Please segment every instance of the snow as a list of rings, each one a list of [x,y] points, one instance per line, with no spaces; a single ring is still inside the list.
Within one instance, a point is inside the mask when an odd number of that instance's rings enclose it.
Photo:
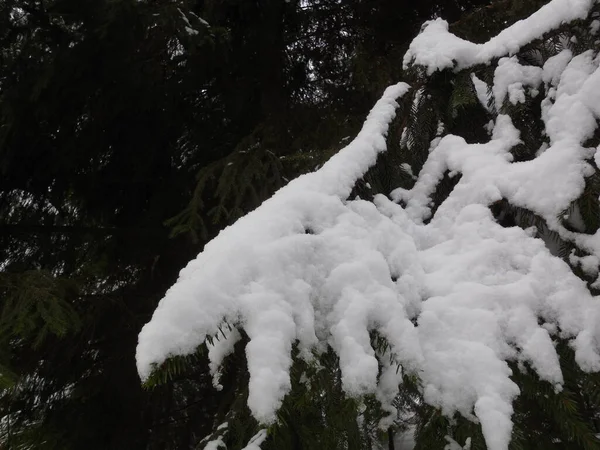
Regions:
[[[462,446],[457,442],[449,436],[444,437],[448,443],[444,448],[444,450],[470,450],[471,448],[471,438],[467,438],[464,446]]]
[[[210,24],[206,20],[199,16],[194,13],[195,12],[189,11],[190,14],[194,17],[202,24],[207,27],[210,27]]]
[[[184,28],[189,35],[198,35],[199,31],[193,28],[188,18],[183,11],[179,8],[177,8],[184,22]],[[190,11],[187,12],[196,19],[197,23],[198,22],[207,28],[210,28],[210,24],[207,21]]]
[[[223,440],[228,432],[228,423],[224,422],[216,428],[217,436],[214,436],[212,440],[208,437],[202,440],[200,444],[204,443],[203,450],[213,450],[226,449],[227,447]]]
[[[593,2],[581,0],[553,0],[528,18],[511,26],[483,45],[470,43],[448,33],[447,23],[439,19],[429,23],[411,45],[404,62],[424,65],[429,73],[449,67],[461,69],[499,58],[492,87],[472,76],[479,100],[486,106],[491,94],[498,112],[506,102],[524,102],[527,95],[542,95],[541,109],[547,137],[534,160],[515,163],[510,150],[521,142],[519,132],[508,115],[498,114],[491,125],[489,142],[469,144],[460,136],[445,134],[442,125],[413,187],[374,197],[374,201],[347,200],[354,186],[386,148],[385,136],[400,98],[411,89],[403,82],[388,88],[368,116],[358,136],[317,171],[294,180],[258,208],[221,232],[179,275],[140,334],[136,358],[142,380],[171,355],[191,353],[209,337],[221,335],[209,345],[210,369],[218,388],[219,368],[244,330],[249,338],[246,351],[250,376],[248,406],[260,423],[272,424],[284,396],[290,391],[291,346],[297,344],[301,357],[311,364],[316,354],[332,348],[339,357],[343,388],[348,395],[375,394],[389,415],[380,425],[387,426],[395,413],[392,402],[404,372],[419,375],[425,401],[450,416],[457,412],[480,423],[489,450],[507,450],[512,430],[512,403],[519,394],[508,361],[530,368],[560,391],[563,379],[552,336],[570,339],[578,366],[587,371],[600,371],[600,304],[567,263],[553,255],[535,229],[502,228],[488,207],[501,199],[543,217],[549,229],[577,246],[585,254],[571,255],[569,263],[596,277],[600,263],[600,234],[581,234],[581,212],[571,206],[584,190],[586,178],[596,171],[587,160],[598,159],[598,149],[585,147],[585,142],[594,135],[600,115],[600,73],[598,56],[591,51],[575,55],[565,49],[539,67],[521,65],[513,55],[524,45],[564,22],[586,17]],[[448,198],[432,214],[432,195],[446,173],[462,175]],[[390,354],[380,355],[371,345],[372,330],[388,341]],[[246,448],[255,450],[267,435],[261,431]],[[447,449],[469,448],[470,441],[463,447],[449,438]],[[572,227],[566,229],[561,219],[567,209]],[[399,169],[412,175],[412,168],[405,163]],[[411,140],[403,133],[405,146]]]
[[[494,76],[493,93],[496,105],[496,110],[500,110],[507,95],[511,104],[521,103],[525,102],[524,86],[538,87],[542,80],[543,68],[532,66],[523,66],[519,64],[516,57],[509,58],[501,58],[498,63]]]
[[[561,76],[567,65],[573,57],[572,53],[569,49],[565,49],[558,54],[554,56],[549,58],[546,62],[543,67],[543,73],[542,78],[544,83],[554,85],[552,86],[557,86]]]
[[[267,436],[267,431],[263,429],[258,432],[250,441],[247,446],[245,446],[243,450],[260,450],[260,447],[266,438]]]
[[[483,81],[478,78],[475,74],[471,74],[472,81],[474,86],[477,97],[480,103],[486,110],[490,111],[489,105],[490,95],[488,85]]]
[[[571,254],[568,260],[575,266],[580,266],[584,273],[588,275],[593,277],[598,275],[600,263],[600,257],[593,255],[589,255],[581,257]]]
[[[207,343],[208,351],[210,372],[213,377],[213,384],[216,389],[221,390],[222,386],[219,382],[221,365],[226,357],[233,352],[235,344],[241,339],[241,335],[237,329],[225,330],[222,329],[221,336],[217,336],[212,342]]]
[[[258,209],[221,232],[218,238],[207,244],[204,251],[182,271],[178,280],[158,306],[151,321],[141,331],[136,355],[139,373],[143,379],[148,377],[154,365],[162,363],[169,355],[190,353],[209,336],[217,335],[218,327],[224,320],[234,325],[241,321],[250,340],[246,350],[250,375],[249,406],[259,421],[271,423],[283,397],[290,389],[291,346],[297,339],[305,357],[310,359],[310,349],[319,342],[317,334],[331,333],[328,340],[342,358],[344,385],[348,391],[357,394],[374,390],[377,384],[377,361],[370,346],[367,324],[367,313],[373,309],[373,315],[380,315],[375,298],[363,303],[366,297],[373,295],[390,305],[390,314],[380,318],[396,341],[402,341],[405,333],[403,327],[392,327],[392,320],[404,321],[409,333],[413,327],[395,300],[391,279],[382,287],[383,276],[377,271],[386,267],[385,259],[373,248],[377,242],[366,242],[361,246],[350,245],[355,237],[370,235],[370,221],[381,221],[373,205],[360,201],[347,208],[342,199],[348,197],[355,183],[375,161],[377,154],[386,149],[384,134],[395,113],[396,99],[408,91],[408,85],[401,83],[389,88],[371,112],[357,138],[318,171],[294,180]],[[211,349],[213,374],[227,349]],[[320,304],[313,305],[315,284],[320,286]],[[407,340],[401,345],[407,355],[414,353]],[[374,275],[364,277],[365,268]]]
[[[479,64],[488,64],[492,59],[515,54],[525,45],[567,22],[587,17],[594,0],[552,0],[527,18],[516,23],[504,30],[496,36],[483,44],[476,44],[457,37],[448,31],[448,23],[444,20],[439,18],[426,23],[422,31],[412,42],[404,58],[404,66],[407,67],[411,64],[425,66],[429,75],[438,70],[452,68],[459,70]]]
[[[226,449],[226,445],[225,444],[221,438],[217,438],[217,439],[209,441],[204,447],[204,450],[213,450]]]
[[[412,178],[414,179],[418,178],[414,175],[411,165],[407,163],[402,163],[400,166],[400,170],[404,171],[407,174]]]
[[[183,19],[186,26],[187,27],[191,28],[192,26],[187,17],[180,8],[177,8],[182,18]]]
[[[413,450],[416,444],[415,440],[415,436],[416,426],[410,425],[406,430],[395,434],[394,439],[394,450]]]

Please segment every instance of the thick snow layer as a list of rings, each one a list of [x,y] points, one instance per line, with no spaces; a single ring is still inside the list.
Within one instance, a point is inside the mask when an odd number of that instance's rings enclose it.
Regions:
[[[511,57],[509,58],[501,58],[498,63],[494,76],[493,93],[496,105],[496,110],[500,110],[507,95],[511,104],[521,103],[525,103],[525,97],[524,86],[529,86],[536,89],[542,81],[543,68],[532,66],[524,66],[518,63],[517,57]]]
[[[520,142],[519,132],[507,115],[498,115],[490,128],[491,138],[487,143],[469,144],[459,135],[438,136],[431,144],[429,155],[411,190],[396,189],[389,198],[379,194],[372,202],[347,199],[355,185],[386,147],[385,136],[399,99],[410,87],[402,82],[389,88],[370,113],[358,137],[319,170],[296,179],[253,212],[220,233],[184,270],[141,332],[137,352],[138,371],[143,379],[171,355],[191,353],[210,336],[216,336],[224,323],[243,329],[250,339],[246,349],[250,377],[248,405],[259,422],[270,424],[290,387],[291,350],[296,343],[301,357],[309,361],[329,346],[339,355],[344,390],[351,396],[374,393],[389,413],[403,369],[420,376],[425,400],[450,415],[456,412],[480,422],[489,450],[507,450],[512,430],[512,402],[519,393],[507,361],[525,363],[559,390],[564,382],[552,336],[571,339],[577,363],[586,371],[600,371],[600,303],[564,261],[554,256],[533,229],[505,228],[497,223],[488,207],[501,199],[540,215],[551,229],[587,254],[569,259],[592,277],[597,274],[600,257],[600,232],[590,236],[565,228],[559,219],[585,189],[585,178],[596,170],[588,161],[598,158],[598,150],[584,145],[595,132],[600,113],[600,59],[591,51],[576,55],[564,50],[540,67],[523,66],[510,56],[499,61],[491,88],[497,111],[507,102],[523,102],[528,86],[544,96],[540,107],[548,141],[531,161],[514,163],[510,150]],[[427,66],[431,71],[454,64],[464,67],[516,52],[522,45],[565,21],[586,16],[592,2],[581,0],[555,0],[483,45],[470,44],[449,34],[443,21],[433,21],[411,46],[408,59]],[[235,329],[209,344],[210,368],[218,387],[219,366],[241,336]],[[432,195],[447,172],[462,175],[449,197],[432,213]],[[393,358],[377,354],[370,344],[372,330],[388,341]],[[490,95],[485,84],[473,78],[482,103]]]
[[[290,385],[291,346],[297,339],[306,357],[324,335],[340,355],[343,367],[344,385],[349,393],[358,394],[376,390],[378,365],[370,344],[368,324],[380,320],[391,340],[397,343],[406,359],[417,362],[420,357],[413,326],[406,318],[401,304],[397,302],[385,260],[377,250],[376,234],[369,238],[371,227],[382,220],[372,204],[358,203],[348,206],[344,204],[355,183],[375,161],[378,153],[386,149],[385,135],[389,123],[395,114],[396,100],[408,90],[408,85],[401,83],[387,89],[370,114],[357,138],[316,172],[296,179],[256,210],[219,234],[197,258],[181,271],[179,280],[168,292],[157,308],[152,319],[140,333],[137,354],[138,371],[143,379],[149,376],[153,365],[162,363],[169,355],[190,353],[209,336],[217,334],[218,326],[225,320],[233,324],[241,323],[251,340],[246,349],[250,375],[249,405],[258,420],[269,423],[275,419],[275,412]],[[210,351],[213,373],[231,345],[217,343]],[[380,311],[380,305],[387,305],[390,311]],[[393,239],[385,234],[382,239]]]
[[[525,45],[566,22],[586,18],[594,2],[593,0],[552,0],[526,19],[519,21],[485,43],[477,44],[462,39],[449,32],[447,22],[442,19],[437,19],[427,22],[424,26],[423,30],[412,42],[404,58],[404,65],[414,64],[426,67],[428,74],[448,68],[462,69],[479,64],[488,64],[492,59],[515,54]]]

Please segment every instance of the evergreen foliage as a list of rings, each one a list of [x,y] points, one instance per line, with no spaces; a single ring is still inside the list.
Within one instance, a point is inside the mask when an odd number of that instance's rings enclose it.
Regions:
[[[493,76],[493,65],[456,73],[447,71],[427,77],[417,69],[402,71],[402,55],[423,21],[436,14],[454,21],[453,32],[479,42],[538,8],[544,2],[504,0],[465,14],[486,1],[357,1],[333,0],[300,2],[80,0],[6,0],[0,4],[0,270],[0,444],[3,448],[94,449],[201,449],[218,436],[229,449],[241,449],[260,428],[246,407],[248,375],[242,340],[227,359],[221,378],[222,391],[214,390],[204,347],[191,357],[171,359],[141,388],[133,362],[137,334],[181,267],[224,227],[257,206],[294,176],[316,168],[358,130],[365,113],[388,83],[408,79],[414,88],[402,105],[388,137],[388,150],[352,193],[366,199],[397,187],[411,187],[436,136],[455,132],[471,143],[488,140],[484,125],[499,112],[479,104],[470,72],[485,82]],[[343,394],[337,357],[329,351],[310,367],[297,358],[292,369],[292,386],[263,449],[390,449],[393,436],[416,424],[418,449],[444,448],[448,435],[462,445],[470,438],[472,449],[485,448],[479,426],[459,416],[451,421],[423,402],[416,377],[407,373],[397,404],[402,413],[387,431],[377,429],[384,414],[376,398],[351,399]],[[515,405],[514,449],[597,449],[599,378],[579,371],[567,346],[558,341],[566,386],[560,394],[527,370],[513,369],[522,394]],[[587,23],[568,25],[521,51],[521,62],[539,65],[566,46],[577,52],[597,46]],[[525,104],[503,106],[521,132],[523,144],[514,150],[516,160],[530,160],[545,140],[539,118],[540,98],[527,97]],[[585,253],[552,233],[538,216],[502,201],[493,210],[499,221],[526,228],[535,224],[544,239],[553,240],[563,258]],[[600,227],[600,177],[588,177],[585,192],[573,206],[581,216],[588,234]],[[438,185],[434,203],[444,200],[458,180],[450,174]],[[387,355],[387,342],[373,335],[379,354]],[[574,266],[574,270],[591,286],[593,279]]]

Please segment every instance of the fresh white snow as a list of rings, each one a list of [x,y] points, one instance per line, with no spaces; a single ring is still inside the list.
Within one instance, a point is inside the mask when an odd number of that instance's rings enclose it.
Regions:
[[[508,102],[523,102],[531,88],[543,96],[542,115],[548,141],[531,161],[515,163],[510,151],[521,140],[509,116],[500,113],[490,127],[491,137],[487,143],[469,144],[460,136],[443,135],[443,125],[412,190],[396,189],[389,198],[380,194],[371,202],[347,199],[355,185],[386,147],[385,136],[399,99],[411,89],[403,82],[388,88],[372,110],[357,138],[317,171],[295,179],[257,209],[220,233],[186,268],[158,306],[151,321],[141,330],[136,358],[142,380],[171,355],[191,353],[210,336],[221,335],[209,345],[210,369],[218,388],[219,367],[241,336],[235,327],[243,328],[250,340],[246,347],[250,380],[248,405],[260,423],[271,424],[285,394],[290,390],[291,347],[297,343],[301,357],[310,362],[315,354],[330,347],[339,355],[344,390],[353,397],[373,392],[393,417],[392,401],[404,370],[419,375],[425,400],[450,415],[456,412],[480,422],[489,450],[507,450],[512,428],[512,402],[519,393],[507,361],[525,362],[560,391],[563,379],[552,337],[571,339],[577,362],[586,371],[600,371],[600,303],[565,262],[553,255],[533,229],[504,228],[495,221],[488,206],[502,199],[544,218],[549,228],[588,254],[570,257],[570,262],[594,277],[600,263],[600,232],[592,236],[566,229],[559,218],[583,192],[586,178],[596,171],[589,161],[600,158],[598,149],[584,147],[600,120],[600,75],[598,55],[590,51],[575,56],[568,49],[547,60],[542,67],[524,66],[513,56],[522,46],[565,22],[586,17],[592,5],[592,0],[553,0],[528,18],[513,25],[483,45],[470,43],[450,34],[444,20],[430,21],[411,45],[404,63],[424,65],[429,73],[451,67],[459,70],[500,57],[491,88],[497,112]],[[432,217],[431,197],[446,172],[461,174],[460,181]],[[371,345],[369,332],[375,330],[389,342],[394,359],[377,354]],[[486,107],[490,93],[486,84],[472,76],[478,97]],[[260,432],[247,448],[258,448],[267,433]],[[447,449],[469,448],[469,441],[462,446],[450,439]],[[410,165],[401,168],[411,175]]]
[[[444,20],[439,18],[426,23],[422,32],[412,42],[404,58],[405,68],[412,64],[423,66],[427,69],[427,73],[431,74],[437,70],[452,68],[459,70],[479,64],[488,64],[494,58],[516,54],[523,46],[565,23],[578,19],[585,19],[594,3],[594,0],[552,0],[526,19],[517,22],[483,44],[476,44],[458,37],[448,31],[448,23]]]
[[[294,180],[260,207],[220,233],[197,258],[181,271],[179,279],[158,306],[151,321],[141,330],[137,352],[138,369],[142,378],[149,376],[153,364],[161,364],[169,355],[190,353],[209,336],[217,334],[218,326],[225,320],[232,324],[242,323],[251,340],[246,349],[250,375],[249,406],[259,420],[268,423],[275,419],[275,413],[290,385],[291,346],[297,339],[307,359],[311,349],[321,341],[317,335],[333,334],[328,339],[340,354],[344,365],[344,385],[350,393],[359,394],[375,389],[377,384],[377,361],[370,346],[367,323],[371,321],[365,314],[370,310],[381,316],[398,343],[413,360],[420,357],[412,324],[405,317],[388,275],[386,286],[379,286],[385,279],[386,262],[369,241],[359,246],[354,239],[371,235],[370,224],[362,218],[361,208],[375,212],[372,219],[381,220],[374,206],[365,202],[344,204],[355,183],[375,161],[378,153],[386,149],[384,134],[395,113],[396,100],[410,88],[404,82],[388,88],[370,114],[357,138],[318,171]],[[214,374],[216,366],[228,349],[219,347],[211,350]],[[378,298],[389,305],[390,311],[380,312]],[[319,285],[323,295],[316,299],[315,284]],[[412,332],[412,339],[404,340],[404,334]],[[337,302],[342,290],[344,301]],[[356,285],[355,289],[350,287],[353,278]],[[387,226],[393,228],[388,219]]]

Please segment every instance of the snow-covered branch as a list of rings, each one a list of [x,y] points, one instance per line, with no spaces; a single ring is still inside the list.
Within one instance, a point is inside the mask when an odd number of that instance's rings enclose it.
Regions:
[[[315,355],[332,348],[339,357],[343,388],[349,396],[374,393],[388,411],[403,375],[396,365],[420,378],[425,400],[450,416],[456,412],[480,422],[489,450],[507,450],[512,430],[512,402],[520,392],[507,362],[525,363],[559,391],[564,381],[553,340],[570,339],[578,365],[586,371],[600,371],[600,303],[566,262],[552,254],[533,228],[504,227],[493,217],[489,206],[501,200],[536,214],[558,235],[589,254],[571,259],[591,273],[600,263],[600,233],[585,234],[565,228],[559,217],[583,193],[587,178],[597,171],[598,151],[585,145],[594,136],[600,114],[600,59],[592,50],[575,55],[569,50],[560,51],[539,67],[521,65],[513,56],[522,46],[567,22],[588,17],[592,0],[553,0],[527,19],[516,23],[485,44],[472,44],[449,33],[445,21],[431,21],[411,45],[404,62],[426,66],[428,74],[447,68],[463,69],[499,58],[490,90],[473,75],[478,98],[487,105],[488,95],[493,95],[498,112],[507,104],[523,103],[528,95],[542,95],[541,116],[548,142],[528,161],[515,163],[511,150],[521,142],[520,132],[507,114],[497,114],[489,142],[468,144],[463,137],[449,134],[435,140],[412,189],[396,189],[389,198],[378,194],[373,202],[347,199],[355,185],[386,148],[386,134],[397,107],[396,100],[410,89],[404,82],[388,88],[369,115],[357,138],[316,172],[297,178],[257,209],[223,231],[184,269],[140,334],[137,355],[138,370],[143,379],[170,356],[191,353],[224,322],[244,330],[250,340],[246,348],[250,378],[248,405],[259,422],[270,424],[289,389],[292,346],[297,344],[301,357],[310,362]],[[212,373],[217,377],[220,364],[240,337],[235,329],[224,341],[208,347]],[[461,175],[458,182],[432,215],[432,196],[446,173]],[[384,358],[372,347],[370,333],[375,331],[389,343],[394,359]]]

